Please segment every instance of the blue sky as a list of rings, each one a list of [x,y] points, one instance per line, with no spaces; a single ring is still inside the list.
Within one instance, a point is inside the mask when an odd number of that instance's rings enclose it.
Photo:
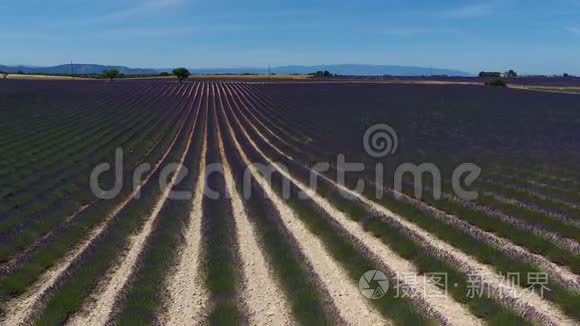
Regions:
[[[296,64],[312,65],[319,64],[354,63],[412,65],[462,69],[471,72],[513,69],[526,73],[572,73],[580,75],[580,0],[560,0],[553,2],[534,0],[483,0],[479,1],[435,0],[406,1],[402,0],[362,0],[358,1],[328,0],[208,0],[9,0],[0,2],[0,64],[56,65],[67,62],[127,65],[133,67],[241,67]]]

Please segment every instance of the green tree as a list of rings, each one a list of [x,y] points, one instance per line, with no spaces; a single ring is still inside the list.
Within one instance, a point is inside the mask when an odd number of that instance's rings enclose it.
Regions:
[[[178,78],[180,83],[182,83],[184,79],[187,79],[190,75],[190,73],[188,69],[184,68],[180,67],[182,68],[177,68],[173,70],[173,74]]]
[[[119,71],[115,69],[110,69],[112,70],[107,70],[103,71],[103,75],[104,77],[109,79],[112,83],[113,79],[120,77],[120,75],[121,75]]]
[[[314,76],[319,77],[330,77],[334,75],[328,71],[317,71],[315,72],[308,74]]]
[[[8,72],[0,71],[0,75],[1,73],[3,75],[3,79],[7,79],[7,77],[9,73]]]
[[[506,77],[510,78],[517,77],[518,75],[514,70],[510,70],[506,73]]]

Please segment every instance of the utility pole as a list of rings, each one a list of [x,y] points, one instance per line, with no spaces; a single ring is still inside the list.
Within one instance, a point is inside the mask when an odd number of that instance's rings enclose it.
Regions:
[[[271,76],[271,67],[269,63],[268,65],[268,80],[270,80]]]
[[[74,69],[73,62],[71,59],[70,67],[71,71],[71,76],[73,80],[74,78]]]

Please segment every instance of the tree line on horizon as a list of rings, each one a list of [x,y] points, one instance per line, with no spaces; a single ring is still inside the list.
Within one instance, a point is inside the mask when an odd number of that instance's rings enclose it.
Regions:
[[[187,68],[181,67],[173,69],[172,74],[177,77],[180,83],[187,79],[191,74]],[[108,78],[111,82],[115,79],[124,77],[124,74],[120,73],[118,69],[107,70],[103,71],[103,77]],[[316,77],[330,77],[337,76],[327,71],[315,71],[317,72],[309,73],[308,75]],[[169,72],[161,72],[158,76],[165,77],[170,76]]]
[[[172,74],[177,77],[180,83],[181,83],[191,75],[188,69],[181,67],[179,68],[173,69]],[[103,77],[108,78],[111,82],[115,79],[124,77],[124,74],[120,73],[120,71],[116,69],[110,69],[112,70],[107,70],[103,71]],[[161,72],[159,76],[169,76],[169,73],[165,72]]]
[[[71,74],[72,77],[78,76],[79,77],[105,78],[113,81],[114,79],[128,77],[117,69],[112,69],[110,70],[104,70],[101,75],[97,74]],[[511,69],[505,73],[493,71],[481,71],[477,76],[481,78],[513,78],[520,77],[517,72]],[[187,68],[180,67],[173,70],[171,73],[167,72],[161,72],[157,76],[166,77],[173,75],[176,76],[180,83],[187,79],[191,74]],[[318,71],[306,74],[306,75],[320,78],[339,76],[328,71]],[[26,73],[21,70],[14,73],[10,73],[5,71],[0,71],[0,75],[2,75],[3,79],[7,79],[10,74],[24,75]],[[567,73],[560,75],[543,76],[546,77],[553,77],[560,76],[566,78],[576,77],[575,76]],[[156,76],[154,75],[149,74],[145,75],[131,75],[131,77],[145,77]],[[256,75],[258,74],[247,74],[241,75]],[[61,74],[64,75],[69,76],[68,74]],[[39,75],[45,75],[44,73]],[[60,73],[55,75],[61,75]],[[520,76],[525,77],[527,76]]]

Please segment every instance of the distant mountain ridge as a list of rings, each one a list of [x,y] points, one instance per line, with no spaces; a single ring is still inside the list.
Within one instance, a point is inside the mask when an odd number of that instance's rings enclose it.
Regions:
[[[297,65],[273,67],[270,70],[271,73],[280,74],[306,74],[317,71],[322,71],[326,70],[334,74],[344,75],[361,76],[367,75],[372,76],[390,75],[395,76],[418,76],[437,75],[460,76],[472,76],[472,74],[467,72],[451,69],[432,68],[409,66],[383,65],[347,64],[339,64],[335,65],[319,65],[311,66]],[[191,72],[197,74],[218,74],[222,73],[239,74],[244,73],[267,74],[269,69],[261,68],[203,68],[201,69],[190,69]]]
[[[405,76],[441,75],[458,76],[470,76],[470,73],[458,70],[450,69],[434,68],[411,66],[383,65],[348,64],[339,64],[337,65],[300,66],[290,66],[278,67],[275,69],[277,73],[285,74],[286,73],[309,73],[314,71],[325,70],[335,74],[346,75],[382,75]]]
[[[76,74],[100,74],[105,70],[117,69],[122,73],[128,75],[151,74],[156,74],[161,71],[154,69],[129,68],[124,66],[115,66],[91,64],[65,64],[49,67],[27,66],[6,66],[0,65],[0,71],[5,71],[11,73],[15,73],[19,71],[29,74],[65,74],[70,75],[72,70]]]
[[[388,75],[397,76],[420,76],[437,75],[460,76],[473,76],[470,73],[458,70],[451,69],[433,68],[410,66],[384,65],[348,64],[337,64],[335,65],[316,65],[312,66],[296,65],[274,67],[270,69],[270,73],[281,74],[305,74],[321,70],[327,70],[334,74],[344,75],[361,76],[365,75],[372,76]],[[41,74],[70,74],[72,70],[76,74],[101,74],[104,70],[117,69],[122,73],[128,75],[134,75],[157,74],[161,72],[170,72],[172,69],[132,68],[121,66],[115,66],[91,64],[66,64],[50,67],[26,66],[6,66],[0,65],[0,71],[4,71],[12,73],[19,71],[30,74],[38,73]],[[267,74],[269,69],[263,68],[249,67],[247,68],[193,68],[189,70],[193,74]]]

